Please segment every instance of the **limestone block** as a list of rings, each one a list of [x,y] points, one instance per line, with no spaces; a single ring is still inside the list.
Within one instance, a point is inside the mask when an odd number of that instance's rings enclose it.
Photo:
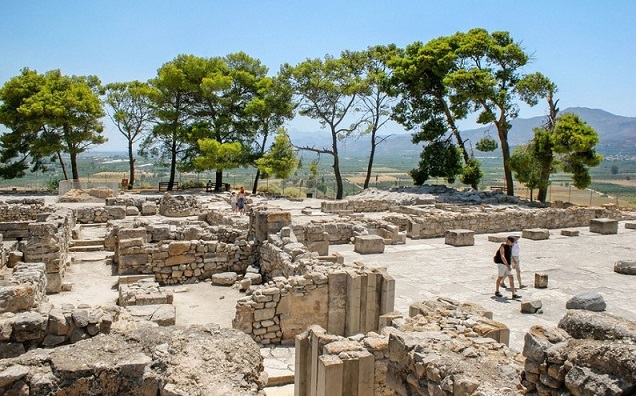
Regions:
[[[139,216],[140,214],[140,213],[139,209],[135,206],[127,206],[126,209],[126,216]]]
[[[244,275],[244,279],[246,279],[250,281],[251,285],[258,285],[262,283],[262,277],[260,273],[255,273],[249,272]]]
[[[145,228],[141,227],[135,228],[120,228],[117,232],[117,236],[119,241],[126,240],[124,239],[141,238],[147,242],[148,237],[147,236],[147,232]]]
[[[488,241],[492,242],[501,243],[505,243],[506,240],[508,235],[489,235],[488,237]]]
[[[410,221],[407,225],[407,230],[406,234],[409,238],[414,239],[419,239],[421,235],[422,225],[422,224]]]
[[[212,281],[212,285],[227,286],[232,286],[236,282],[238,278],[238,274],[235,272],[224,272],[222,273],[214,274],[211,279]]]
[[[379,316],[379,322],[378,331],[382,330],[382,328],[387,327],[391,327],[392,325],[393,320],[398,319],[403,317],[403,315],[398,311],[394,311]]]
[[[157,204],[154,202],[145,202],[142,204],[142,208],[141,213],[145,216],[156,215],[158,210]]]
[[[591,219],[589,224],[589,228],[590,232],[602,234],[617,234],[618,230],[618,221],[613,219],[607,218],[598,218],[596,219]]]
[[[26,352],[23,343],[19,342],[4,342],[0,344],[0,359],[13,358],[21,355]]]
[[[6,265],[9,268],[14,268],[17,264],[19,262],[23,261],[23,253],[19,251],[10,251],[8,255],[8,259]]]
[[[614,272],[615,272],[627,275],[636,275],[636,260],[620,260],[615,263],[614,268]]]
[[[541,313],[542,304],[541,300],[536,300],[532,301],[525,301],[521,303],[521,310],[520,308],[521,313],[528,313],[532,314],[537,313]]]
[[[535,277],[534,286],[536,288],[547,288],[548,286],[548,276],[547,274],[535,273]]]
[[[191,245],[191,241],[173,241],[169,243],[168,250],[168,254],[171,256],[181,255],[187,253],[190,249]]]
[[[158,306],[151,316],[150,321],[156,323],[160,326],[168,326],[175,325],[176,321],[176,306],[167,304],[163,304]]]
[[[572,237],[579,236],[579,231],[577,230],[570,230],[565,229],[561,230],[560,234],[564,236],[568,236]]]
[[[549,239],[550,234],[548,229],[534,228],[532,229],[526,229],[522,230],[522,238],[534,240],[542,240]]]
[[[0,388],[4,388],[26,376],[29,372],[29,368],[25,366],[15,364],[17,365],[12,365],[4,370],[0,372]]]
[[[126,209],[123,207],[116,206],[113,206],[109,207],[105,207],[106,210],[108,214],[108,219],[111,220],[117,220],[124,219],[126,216]]]
[[[636,229],[636,222],[626,222],[625,224],[625,228],[628,229]]]
[[[326,355],[318,357],[317,383],[316,392],[316,396],[343,396],[343,372],[344,368],[343,361],[336,356]]]
[[[343,272],[331,272],[328,276],[329,301],[328,306],[328,324],[327,329],[330,334],[345,335],[346,293],[347,295],[347,274]]]
[[[455,229],[453,230],[447,230],[445,233],[445,244],[453,246],[474,246],[474,231],[465,229]]]
[[[567,309],[581,309],[598,312],[604,311],[606,307],[606,304],[601,294],[594,292],[587,292],[578,294],[567,301],[566,306]]]
[[[45,337],[48,319],[48,317],[36,312],[26,312],[18,314],[14,319],[13,326],[13,334],[16,341],[21,342],[32,340],[41,340]]]
[[[384,240],[381,236],[375,235],[364,235],[360,236],[356,236],[354,243],[354,251],[361,254],[383,253],[385,247]]]

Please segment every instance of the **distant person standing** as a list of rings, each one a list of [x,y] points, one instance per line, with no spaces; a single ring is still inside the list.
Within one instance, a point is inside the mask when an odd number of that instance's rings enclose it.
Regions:
[[[230,198],[230,202],[232,210],[234,213],[238,212],[238,207],[237,209],[238,201],[236,193],[236,192],[233,191],[231,194]]]
[[[498,272],[498,276],[496,280],[496,286],[495,297],[502,297],[502,294],[498,291],[502,280],[507,276],[509,280],[513,299],[520,298],[520,295],[515,294],[514,281],[511,264],[512,262],[512,247],[515,241],[514,237],[508,236],[505,243],[501,245],[495,257],[495,262],[497,262]]]
[[[245,197],[246,199],[245,191],[243,186],[241,186],[238,194],[237,201],[237,206],[239,214],[243,214],[244,213]]]
[[[513,269],[516,271],[519,288],[526,288],[527,286],[523,284],[521,280],[520,259],[520,247],[518,242],[520,237],[518,234],[513,237],[514,241],[513,245],[511,249],[512,265]]]

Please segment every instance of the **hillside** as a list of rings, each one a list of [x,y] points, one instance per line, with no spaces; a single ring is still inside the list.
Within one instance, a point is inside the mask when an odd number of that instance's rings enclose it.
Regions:
[[[621,152],[628,154],[636,154],[636,117],[626,117],[615,115],[600,109],[592,109],[580,107],[566,108],[562,113],[576,113],[599,133],[600,141],[598,151],[604,154],[613,154]],[[406,133],[391,136],[377,148],[377,157],[394,156],[397,152],[401,156],[418,156],[420,151],[419,147],[411,142],[411,135]],[[509,134],[509,143],[513,146],[528,142],[533,137],[533,128],[540,126],[544,121],[544,117],[534,117],[529,119],[518,118],[512,121],[512,128]],[[291,132],[291,137],[294,144],[300,146],[306,145],[317,147],[325,147],[330,144],[330,135],[324,131],[314,132]],[[362,137],[356,141],[352,140],[341,143],[343,155],[351,157],[367,157],[370,150],[370,144],[367,137]],[[495,126],[488,126],[475,129],[461,131],[463,139],[473,144],[479,140],[486,134],[498,140]]]

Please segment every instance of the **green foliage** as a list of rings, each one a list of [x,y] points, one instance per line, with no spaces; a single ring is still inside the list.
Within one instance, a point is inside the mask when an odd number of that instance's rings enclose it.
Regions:
[[[619,167],[616,165],[612,165],[611,168],[611,174],[613,175],[617,175],[619,172]]]
[[[460,181],[465,184],[473,186],[478,186],[483,176],[483,172],[480,167],[480,163],[476,158],[472,158],[462,167]]]
[[[478,151],[485,152],[490,152],[494,151],[498,148],[498,144],[496,140],[489,136],[485,136],[477,142],[475,146],[475,147]]]
[[[242,145],[238,142],[230,143],[221,143],[213,139],[201,139],[198,141],[199,149],[202,155],[195,158],[193,162],[196,169],[201,170],[214,170],[231,169],[239,166],[243,161],[244,154]]]
[[[430,177],[443,177],[450,183],[454,182],[457,175],[462,172],[462,162],[461,155],[457,147],[447,141],[438,141],[432,142],[424,147],[421,154],[418,168],[412,169],[409,173],[413,180],[415,185],[423,185]]]
[[[538,159],[534,154],[533,145],[529,145],[517,146],[512,154],[508,163],[510,167],[514,172],[515,178],[520,182],[526,185],[530,189],[534,189],[547,187],[548,180],[541,179],[541,165]]]
[[[69,153],[73,179],[80,178],[77,166],[77,155],[83,152],[91,145],[100,144],[106,141],[102,134],[103,125],[99,119],[105,115],[98,93],[100,83],[96,76],[63,76],[59,70],[51,70],[42,75],[25,67],[20,75],[12,78],[0,90],[0,123],[4,124],[10,131],[1,137],[0,158],[4,164],[2,177],[20,177],[28,167],[27,162],[30,161],[33,171],[46,169],[47,158],[54,158],[63,165],[61,153]]]
[[[262,157],[255,162],[260,170],[268,175],[271,175],[277,178],[284,179],[288,178],[294,171],[298,165],[298,161],[294,152],[292,144],[286,131],[281,128],[277,133],[275,140],[270,150]]]
[[[602,160],[602,156],[596,153],[595,147],[599,140],[597,132],[575,114],[566,113],[558,118],[553,135],[554,152],[558,154],[561,167],[565,173],[572,173],[572,177],[574,186],[579,189],[586,188],[591,182],[591,176],[588,168],[598,166]]]

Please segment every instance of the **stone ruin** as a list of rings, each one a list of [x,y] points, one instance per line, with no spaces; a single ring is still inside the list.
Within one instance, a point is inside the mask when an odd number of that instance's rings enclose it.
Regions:
[[[261,394],[266,381],[257,345],[296,344],[295,395],[522,394],[627,394],[636,390],[634,355],[634,323],[586,311],[568,313],[556,329],[536,326],[527,334],[523,355],[507,349],[509,330],[479,306],[443,298],[412,305],[407,319],[393,309],[395,282],[384,269],[369,269],[362,263],[345,263],[341,256],[329,253],[329,245],[365,241],[378,254],[386,244],[403,244],[405,238],[449,237],[448,230],[459,231],[448,244],[465,245],[470,233],[501,232],[526,228],[558,228],[588,225],[594,219],[618,219],[622,214],[615,208],[534,209],[495,205],[515,203],[505,196],[488,193],[457,203],[425,197],[411,204],[383,198],[324,202],[322,211],[341,214],[338,220],[313,219],[303,224],[292,222],[291,213],[270,207],[249,205],[249,217],[233,217],[220,211],[204,210],[194,197],[130,198],[107,198],[105,206],[70,209],[46,207],[41,199],[0,203],[0,232],[3,236],[2,265],[14,257],[12,276],[0,285],[0,394],[219,394]],[[113,251],[112,262],[121,278],[119,305],[93,307],[88,305],[52,307],[44,294],[60,292],[76,224],[107,223],[109,230],[103,246]],[[247,295],[238,301],[232,330],[209,326],[175,327],[171,295],[161,290],[161,285],[203,281],[229,272]],[[377,209],[391,212],[379,218],[364,215]],[[464,206],[479,198],[483,206]],[[224,370],[218,370],[217,360],[224,360]]]

